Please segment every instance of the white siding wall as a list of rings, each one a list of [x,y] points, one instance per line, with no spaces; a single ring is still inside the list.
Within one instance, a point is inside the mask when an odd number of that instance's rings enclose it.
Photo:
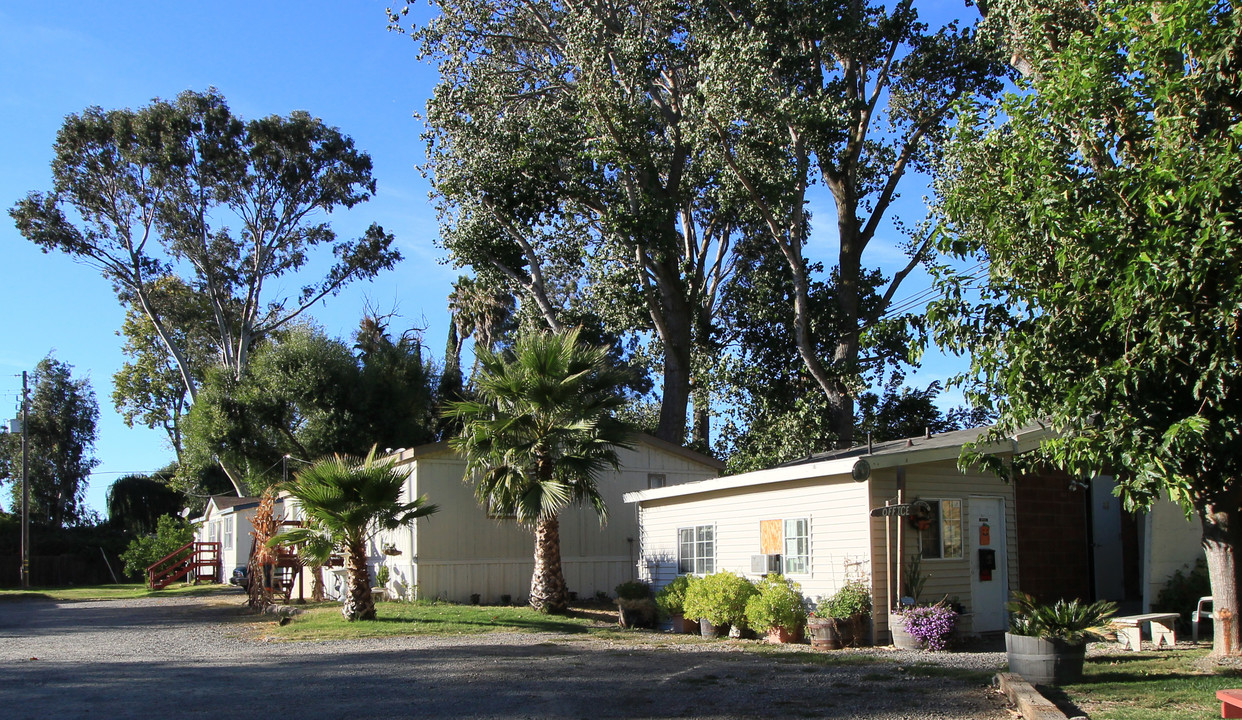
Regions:
[[[526,601],[533,564],[534,534],[511,521],[488,518],[473,496],[473,488],[463,481],[465,462],[447,450],[410,461],[410,479],[405,496],[427,495],[428,501],[439,506],[437,514],[418,520],[414,534],[405,528],[385,533],[373,543],[372,558],[377,567],[382,559],[394,576],[407,586],[417,585],[418,596],[468,603],[472,594],[478,594],[485,603],[498,602],[503,594],[518,603]],[[636,448],[620,451],[622,471],[601,474],[598,483],[610,515],[603,526],[592,508],[570,508],[560,515],[562,565],[568,588],[583,598],[602,592],[612,595],[616,584],[637,578],[638,530],[635,510],[621,500],[624,493],[647,488],[649,472],[664,474],[668,485],[716,477],[716,471],[682,456],[640,442]],[[379,552],[384,543],[392,543],[402,554],[385,558]]]
[[[1202,527],[1197,516],[1188,521],[1182,508],[1166,499],[1155,502],[1145,519],[1146,525],[1144,534],[1143,605],[1144,612],[1148,612],[1172,574],[1179,570],[1186,572],[1194,567],[1198,559],[1205,557],[1202,541]]]
[[[847,572],[870,572],[866,485],[855,483],[846,478],[817,478],[749,488],[719,491],[686,497],[644,501],[641,506],[643,578],[660,587],[676,575],[678,528],[700,525],[715,525],[716,571],[726,570],[756,578],[751,571],[751,556],[761,552],[760,525],[762,520],[808,518],[811,552],[809,573],[788,576],[802,585],[803,594],[810,599],[833,593],[847,578]]]

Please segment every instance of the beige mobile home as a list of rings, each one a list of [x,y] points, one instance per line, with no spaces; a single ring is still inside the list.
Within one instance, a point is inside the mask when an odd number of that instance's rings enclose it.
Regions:
[[[423,495],[440,508],[436,514],[416,520],[412,525],[377,535],[371,542],[372,569],[387,566],[391,577],[389,587],[405,597],[436,598],[467,604],[476,594],[482,603],[497,603],[506,595],[511,602],[522,603],[528,595],[533,565],[534,535],[510,519],[492,516],[474,499],[472,487],[464,481],[465,461],[444,442],[396,452],[390,457],[409,474],[402,501]],[[631,449],[620,449],[621,471],[602,473],[597,481],[610,515],[604,526],[591,508],[572,508],[561,513],[560,524],[562,562],[568,589],[581,597],[592,597],[598,592],[612,594],[616,584],[636,578],[639,546],[637,521],[633,508],[622,501],[624,492],[681,484],[719,476],[724,464],[710,457],[642,434]],[[343,570],[325,572],[325,584],[330,596],[340,591]]]
[[[800,583],[807,598],[831,594],[851,577],[867,578],[875,599],[874,633],[881,642],[888,637],[887,605],[910,590],[898,584],[902,569],[917,555],[926,582],[920,601],[955,600],[964,606],[963,630],[976,633],[1004,630],[1006,622],[1004,605],[1018,584],[1013,486],[982,470],[959,471],[957,461],[962,445],[979,437],[980,429],[878,444],[814,456],[775,468],[740,475],[628,493],[625,500],[638,508],[643,578],[660,587],[678,574],[730,570],[755,578],[773,569]],[[990,447],[993,453],[1011,453],[1032,447],[1035,439],[1013,439]],[[912,509],[916,517],[882,514]],[[885,506],[901,505],[903,509],[884,511]]]

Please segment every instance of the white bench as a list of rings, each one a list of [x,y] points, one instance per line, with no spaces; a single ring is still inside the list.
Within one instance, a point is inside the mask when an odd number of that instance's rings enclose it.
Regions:
[[[1158,649],[1163,644],[1170,648],[1174,648],[1176,643],[1173,623],[1180,617],[1178,613],[1150,613],[1146,614],[1113,618],[1112,623],[1118,627],[1117,638],[1123,648],[1137,651],[1141,650],[1141,637],[1143,624],[1149,624],[1151,637],[1154,646]]]

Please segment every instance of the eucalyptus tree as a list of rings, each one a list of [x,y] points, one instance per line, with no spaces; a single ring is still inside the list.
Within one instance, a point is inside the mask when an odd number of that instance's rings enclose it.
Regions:
[[[788,0],[760,3],[728,0],[704,4],[693,35],[702,46],[699,90],[703,99],[706,131],[759,220],[770,251],[784,260],[792,283],[793,339],[801,361],[828,402],[832,428],[839,440],[848,442],[853,436],[854,400],[860,389],[868,327],[884,315],[904,278],[929,256],[931,233],[907,242],[908,263],[876,291],[879,303],[868,303],[867,249],[875,240],[908,172],[927,170],[957,101],[968,93],[988,95],[999,91],[1006,68],[994,60],[990,45],[980,42],[974,30],[951,24],[933,31],[920,21],[913,0],[901,0],[888,7],[857,0],[811,3]],[[834,202],[833,248],[817,255],[832,257],[832,305],[839,330],[825,352],[816,336],[813,264],[807,261],[807,244],[813,240],[807,193],[818,182],[828,187]]]
[[[240,380],[256,342],[353,280],[370,278],[400,259],[390,235],[374,224],[357,240],[340,240],[322,216],[339,207],[352,207],[374,195],[370,158],[338,130],[302,111],[247,121],[233,115],[220,94],[212,89],[204,93],[184,92],[173,102],[157,100],[139,110],[90,108],[67,117],[55,142],[51,193],[31,192],[10,210],[20,232],[46,252],[59,251],[98,269],[125,302],[140,309],[173,360],[192,403],[203,373],[154,296],[154,283],[175,274],[210,308],[209,324],[218,362],[236,380]],[[330,248],[337,261],[315,279],[300,273],[320,247]],[[295,277],[303,281],[300,291],[282,296],[278,290]],[[240,494],[240,477],[230,474]]]
[[[961,277],[947,277],[947,297],[932,312],[942,341],[971,354],[971,392],[999,412],[1002,432],[1039,421],[1057,432],[1011,469],[1047,462],[1077,475],[1112,474],[1128,508],[1143,508],[1165,494],[1200,518],[1217,617],[1241,611],[1238,571],[1242,526],[1242,244],[1237,219],[1242,187],[1241,27],[1229,5],[1207,0],[1135,0],[1089,5],[1066,2],[994,2],[987,9],[1025,78],[998,110],[976,109],[963,117],[937,182],[947,229],[944,250],[983,258],[990,263],[989,282],[980,298],[967,293]],[[1239,622],[1218,624],[1215,652],[1240,652]]]
[[[657,435],[676,443],[684,440],[696,349],[706,348],[717,317],[719,286],[731,271],[731,248],[738,222],[721,183],[720,167],[711,154],[701,152],[694,129],[698,62],[684,34],[689,6],[665,0],[626,3],[492,2],[449,0],[433,3],[440,13],[414,32],[422,57],[438,63],[442,79],[427,107],[429,159],[427,168],[443,214],[442,240],[456,263],[499,273],[552,330],[561,331],[575,323],[563,317],[571,304],[584,304],[614,332],[649,333],[657,339],[663,368],[661,411]],[[395,13],[392,26],[400,28],[401,13]]]
[[[498,516],[509,515],[535,534],[534,564],[529,601],[534,609],[558,614],[567,608],[568,598],[560,557],[559,515],[567,506],[589,503],[603,522],[608,513],[595,478],[602,469],[619,467],[618,448],[628,446],[629,430],[612,416],[624,403],[618,389],[625,376],[610,367],[606,348],[581,344],[577,328],[564,333],[543,333],[523,335],[507,354],[479,351],[480,371],[476,378],[477,399],[449,404],[446,413],[462,423],[462,432],[449,443],[467,459],[466,480],[473,482],[476,498]]]

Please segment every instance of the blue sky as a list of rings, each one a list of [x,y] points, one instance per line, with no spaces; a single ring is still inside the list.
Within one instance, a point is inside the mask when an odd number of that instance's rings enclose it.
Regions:
[[[428,185],[415,168],[423,159],[420,122],[415,118],[438,79],[433,68],[419,63],[411,39],[386,31],[385,3],[368,0],[286,3],[221,1],[185,3],[88,1],[74,4],[0,2],[0,204],[6,209],[31,190],[50,190],[51,147],[64,116],[89,106],[138,108],[156,97],[171,98],[185,89],[219,88],[235,113],[247,118],[305,110],[350,135],[373,158],[379,191],[373,201],[331,216],[339,235],[356,237],[374,220],[396,236],[405,262],[364,286],[357,285],[315,307],[313,315],[331,334],[348,337],[367,306],[400,314],[393,327],[425,326],[428,346],[439,357],[447,328],[446,296],[458,271],[441,261],[434,210],[427,203]],[[107,485],[125,473],[155,470],[172,460],[162,432],[127,428],[112,408],[112,375],[124,361],[118,332],[124,315],[108,282],[95,271],[61,254],[45,255],[18,234],[7,215],[0,219],[0,267],[4,283],[0,303],[0,418],[14,418],[22,370],[30,370],[50,351],[93,383],[101,409],[96,455],[102,462],[90,479],[87,504],[102,512]],[[899,210],[908,223],[922,218],[920,179],[909,178]],[[959,364],[932,357],[917,379],[921,384],[948,376]],[[900,255],[876,246],[871,261],[889,267]],[[926,286],[925,279],[911,278],[897,297],[909,297]],[[816,215],[823,227],[831,216],[823,197],[824,212]],[[8,492],[0,494],[0,505],[7,506]]]

